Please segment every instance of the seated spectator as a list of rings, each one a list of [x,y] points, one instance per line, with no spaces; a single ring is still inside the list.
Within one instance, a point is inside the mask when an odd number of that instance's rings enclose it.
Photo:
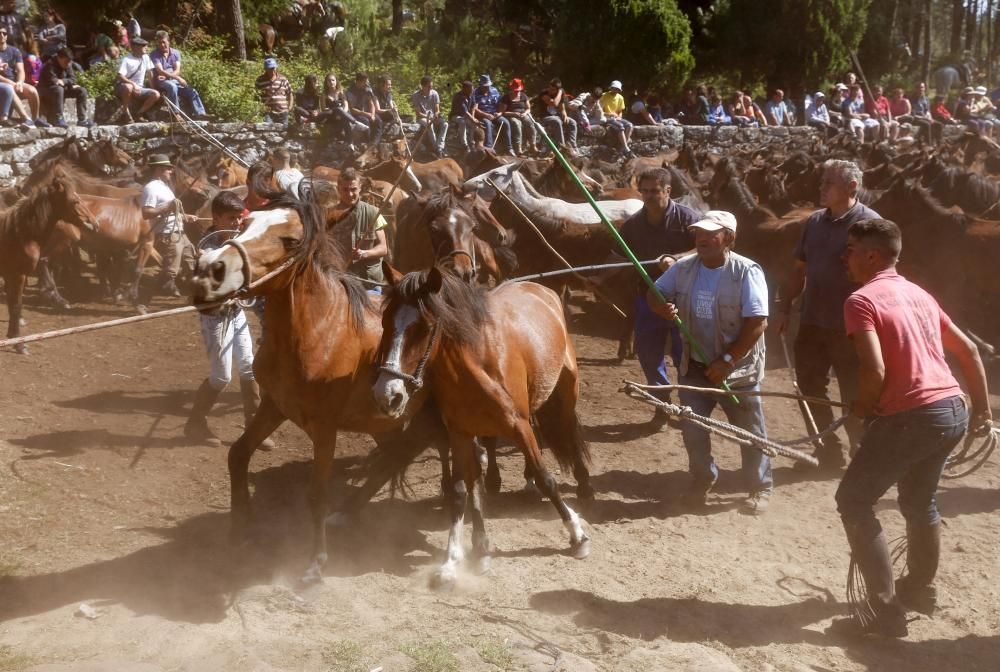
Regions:
[[[842,107],[848,87],[842,83],[838,83],[831,88],[829,101],[827,107],[831,123],[839,128],[845,127],[845,122],[842,111]]]
[[[923,137],[933,144],[940,143],[943,125],[940,121],[934,120],[931,114],[930,105],[926,93],[926,86],[925,82],[919,82],[915,95],[910,100],[910,115],[914,124],[924,133]]]
[[[39,78],[43,63],[40,52],[34,29],[29,25],[25,31],[23,40],[24,44],[22,51],[25,73],[25,81],[37,88]]]
[[[728,125],[732,124],[732,118],[726,111],[721,98],[718,94],[714,94],[710,101],[709,106],[708,123],[713,126],[724,125]]]
[[[376,112],[383,122],[393,122],[397,120],[398,116],[398,110],[392,95],[392,81],[388,74],[383,74],[378,77],[374,94],[376,105]]]
[[[384,128],[382,120],[378,113],[378,108],[374,93],[369,84],[369,78],[366,72],[358,72],[355,76],[354,84],[345,91],[349,111],[354,120],[369,128],[369,142],[374,145],[381,141]]]
[[[494,144],[502,136],[505,140],[509,155],[513,155],[512,136],[510,121],[499,113],[499,105],[502,97],[493,84],[490,75],[484,74],[479,77],[479,85],[473,93],[473,102],[472,113],[478,122],[484,126],[485,138],[485,147],[495,149]]]
[[[653,122],[657,124],[662,124],[664,121],[663,109],[659,97],[651,94],[646,101],[646,109]]]
[[[566,101],[566,95],[560,79],[554,78],[550,82],[548,87],[540,96],[545,115],[542,120],[543,126],[550,137],[558,146],[568,149],[571,153],[575,151],[576,147],[577,125],[575,120],[569,116]],[[549,147],[542,147],[542,155],[546,154]]]
[[[996,107],[990,100],[986,94],[987,90],[985,86],[980,86],[975,89],[972,100],[971,110],[974,115],[992,122],[996,121]]]
[[[171,47],[168,32],[160,30],[156,34],[157,48],[150,57],[154,70],[154,86],[175,107],[181,107],[180,101],[186,103],[195,119],[202,119],[206,117],[206,111],[199,94],[196,89],[190,86],[181,75],[181,55],[179,51]]]
[[[16,7],[17,3],[16,0],[0,0],[0,26],[7,30],[8,38],[8,42],[12,45],[19,48],[23,43],[23,37],[28,24],[25,18],[18,12]]]
[[[301,124],[313,123],[318,120],[321,112],[321,97],[318,86],[318,77],[314,74],[305,75],[303,88],[298,91],[295,95],[295,122]]]
[[[570,110],[575,110],[578,127],[583,130],[588,132],[594,127],[600,125],[604,125],[606,120],[600,105],[600,97],[603,92],[598,86],[591,92],[582,93],[569,103]]]
[[[632,123],[624,119],[622,115],[625,109],[625,101],[621,94],[623,84],[618,80],[613,80],[609,86],[608,90],[599,96],[599,103],[605,118],[605,124],[610,132],[620,134],[622,155],[626,158],[633,158],[634,154],[629,146],[633,127]]]
[[[792,116],[789,112],[789,108],[784,99],[784,92],[780,89],[774,89],[765,105],[763,110],[769,126],[792,126]]]
[[[868,106],[867,112],[874,118],[878,120],[880,131],[880,140],[894,143],[898,135],[899,129],[899,123],[893,118],[888,99],[884,96],[883,87],[877,84],[872,91],[874,98]]]
[[[38,40],[43,60],[47,60],[59,50],[67,45],[66,28],[65,23],[55,9],[50,6],[46,10],[44,14],[44,24],[38,33]]]
[[[728,113],[735,125],[742,126],[757,126],[757,122],[752,100],[741,91],[736,89],[729,104]]]
[[[264,122],[283,124],[287,127],[288,122],[289,110],[293,108],[294,98],[290,83],[286,78],[278,72],[278,63],[276,58],[268,57],[264,59],[264,73],[255,79],[255,88],[265,108]]]
[[[88,127],[93,123],[87,119],[87,105],[88,91],[76,82],[76,74],[72,64],[72,53],[68,47],[62,47],[46,63],[40,74],[39,89],[43,114],[52,125],[65,128],[67,125],[63,116],[63,109],[65,98],[72,98],[76,100],[77,126]]]
[[[930,112],[933,119],[943,125],[956,125],[960,123],[958,120],[954,119],[946,103],[946,97],[942,95],[936,95],[930,108]]]
[[[473,83],[467,80],[462,82],[460,89],[452,96],[449,115],[452,127],[458,131],[463,152],[467,153],[471,151],[473,144],[473,130],[478,127],[478,122],[472,112],[475,102],[473,98]],[[467,165],[477,165],[466,160]]]
[[[323,88],[323,96],[321,102],[321,112],[318,118],[330,132],[332,138],[352,142],[352,129],[357,128],[360,132],[369,133],[368,127],[358,122],[350,115],[348,103],[345,95],[339,84],[335,74],[331,73],[325,77]]]
[[[432,76],[426,75],[420,79],[420,88],[411,95],[410,102],[420,128],[420,133],[425,133],[424,141],[439,159],[445,156],[445,147],[448,122],[441,114],[440,97],[437,91],[433,87]],[[426,127],[426,131],[422,130]]]
[[[469,166],[477,166],[489,155],[495,156],[495,152],[492,149],[485,146],[486,135],[483,127],[476,123],[472,128],[471,135],[473,143],[464,157],[465,164]]]
[[[854,132],[859,142],[864,142],[864,131],[868,128],[879,128],[879,122],[871,117],[865,110],[865,100],[859,84],[855,82],[849,85],[848,91],[841,108],[843,116],[850,130]]]
[[[975,115],[972,111],[973,99],[975,95],[975,88],[970,86],[965,88],[957,105],[956,105],[954,117],[979,135],[989,138],[992,134],[992,122]]]
[[[520,156],[526,151],[532,153],[537,153],[539,149],[536,144],[536,131],[530,109],[530,100],[525,92],[522,80],[514,77],[508,84],[508,91],[500,101],[499,111],[510,123],[515,155]]]
[[[120,52],[118,47],[109,41],[106,45],[97,48],[97,50],[91,57],[88,62],[88,67],[107,62],[116,67],[120,56]]]
[[[118,98],[121,103],[121,108],[115,117],[121,117],[126,124],[134,121],[130,108],[133,98],[139,99],[141,104],[137,112],[137,116],[143,116],[155,105],[159,102],[160,94],[154,89],[146,86],[147,82],[153,75],[153,64],[146,50],[147,41],[142,38],[137,38],[131,41],[131,53],[123,58],[119,66],[115,90]]]
[[[708,92],[704,86],[699,86],[697,90],[689,88],[685,90],[680,109],[677,115],[677,119],[683,124],[688,125],[707,125],[709,107],[707,99],[704,94]]]
[[[36,125],[46,128],[49,124],[44,120],[38,119],[39,101],[37,89],[25,81],[25,71],[23,57],[19,49],[8,43],[8,29],[0,24],[0,122],[5,122],[12,105],[22,118],[22,127],[30,128]]]
[[[634,98],[629,108],[630,119],[634,125],[657,125],[658,123],[651,115],[647,101],[647,94],[643,93],[637,93]]]
[[[274,170],[274,180],[278,187],[286,191],[295,196],[299,195],[298,188],[299,184],[304,178],[303,173],[297,168],[291,166],[291,154],[287,148],[279,147],[274,150],[271,154],[269,162]]]
[[[806,108],[806,117],[807,125],[813,127],[818,128],[825,131],[828,137],[837,134],[837,129],[832,123],[826,103],[826,95],[821,91],[817,91],[813,96],[812,100]]]

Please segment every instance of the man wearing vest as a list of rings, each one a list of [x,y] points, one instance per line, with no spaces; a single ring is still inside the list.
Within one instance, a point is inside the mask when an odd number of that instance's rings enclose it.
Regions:
[[[655,283],[668,303],[662,303],[651,292],[646,299],[654,312],[670,320],[679,316],[703,351],[703,359],[693,352],[689,342],[684,342],[679,371],[681,385],[718,389],[724,380],[734,390],[758,390],[764,375],[765,354],[764,335],[767,326],[768,294],[762,269],[754,261],[733,252],[737,223],[733,214],[723,211],[709,211],[700,220],[687,227],[695,233],[696,254],[679,259]],[[712,457],[710,434],[705,430],[685,421],[682,426],[682,436],[689,458],[689,469],[694,481],[683,499],[689,507],[704,507],[708,493],[718,479],[718,469]],[[767,437],[760,397],[746,396],[734,401],[729,396],[681,390],[680,404],[691,407],[697,415],[709,416],[717,403],[721,405],[730,423],[762,437]],[[758,450],[743,446],[741,450],[743,477],[750,493],[743,507],[746,513],[759,515],[768,508],[773,485],[769,458]]]
[[[385,230],[387,223],[377,207],[360,200],[360,179],[354,168],[348,168],[341,172],[338,181],[338,191],[339,201],[333,209],[334,226],[338,233],[345,233],[345,229],[349,229],[352,254],[351,263],[347,271],[364,279],[380,283],[384,281],[381,262],[388,252]],[[367,290],[372,293],[381,293],[381,287],[377,285],[370,285]]]

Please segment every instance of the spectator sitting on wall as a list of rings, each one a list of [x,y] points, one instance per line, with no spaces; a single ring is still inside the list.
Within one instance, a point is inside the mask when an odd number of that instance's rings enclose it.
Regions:
[[[74,98],[76,102],[77,126],[88,127],[93,123],[87,119],[87,90],[76,82],[74,69],[72,65],[72,53],[68,47],[62,47],[46,63],[41,72],[39,86],[42,108],[47,119],[55,126],[65,128],[67,125],[63,117],[63,106],[65,98]]]
[[[37,87],[40,73],[43,65],[43,60],[40,55],[40,51],[33,27],[28,26],[24,33],[22,53],[25,72],[25,81],[32,85]]]
[[[376,87],[374,93],[376,108],[376,112],[383,122],[391,123],[396,121],[398,117],[398,109],[393,99],[392,88],[392,78],[387,74],[382,74],[377,78]]]
[[[808,126],[820,129],[825,131],[828,137],[836,134],[838,130],[832,123],[826,103],[826,95],[821,91],[817,91],[813,96],[811,101],[806,108],[806,121]]]
[[[26,19],[17,11],[15,0],[2,0],[0,3],[0,26],[4,27],[7,31],[9,44],[19,48],[22,45],[24,32],[28,25]]]
[[[349,111],[354,119],[369,128],[370,135],[369,140],[371,144],[377,144],[381,139],[383,131],[383,122],[379,115],[375,96],[369,84],[369,76],[363,72],[358,72],[355,76],[354,84],[345,90],[345,94],[349,107]]]
[[[727,114],[721,98],[718,94],[713,94],[709,106],[708,121],[709,125],[728,125],[732,124],[732,120],[731,116]]]
[[[774,89],[769,99],[764,106],[764,113],[769,125],[778,126],[792,126],[792,117],[789,113],[788,106],[784,99],[784,92],[780,89]]]
[[[47,127],[48,123],[38,118],[39,101],[37,89],[25,81],[25,71],[23,57],[19,49],[8,43],[8,29],[0,24],[0,84],[4,85],[0,89],[0,119],[5,120],[12,105],[22,117],[22,127],[29,128],[36,126]],[[7,101],[8,94],[12,100]]]
[[[610,131],[620,134],[622,155],[626,158],[633,158],[634,154],[629,145],[633,128],[633,124],[622,117],[625,107],[624,99],[621,94],[623,84],[618,80],[613,80],[609,86],[608,90],[599,96],[599,103],[605,118],[605,124]]]
[[[160,94],[154,89],[146,86],[153,76],[153,65],[149,56],[146,52],[147,41],[142,38],[137,38],[131,41],[131,53],[123,58],[119,66],[116,84],[116,94],[121,104],[121,108],[115,116],[123,119],[125,124],[134,122],[130,107],[133,98],[138,98],[142,103],[136,115],[143,116],[155,105],[159,102]]]
[[[171,47],[168,32],[160,30],[156,34],[157,49],[152,53],[150,59],[155,69],[154,83],[157,90],[175,107],[181,107],[181,100],[189,106],[194,118],[199,119],[207,118],[206,111],[199,94],[197,90],[190,86],[181,75],[181,55],[179,51]]]
[[[321,97],[318,85],[318,77],[314,74],[307,74],[304,79],[304,83],[303,88],[298,91],[295,96],[295,121],[300,124],[314,123],[319,118],[321,111]]]

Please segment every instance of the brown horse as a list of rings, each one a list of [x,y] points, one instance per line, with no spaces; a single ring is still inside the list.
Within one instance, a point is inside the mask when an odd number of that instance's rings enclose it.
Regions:
[[[227,189],[247,184],[247,180],[248,168],[226,155],[220,154],[218,159],[214,163],[209,165],[208,172],[210,176],[215,175],[217,186],[223,189]]]
[[[93,216],[83,204],[70,183],[57,167],[49,184],[32,195],[22,197],[10,208],[0,212],[0,273],[4,279],[8,312],[7,338],[16,338],[20,332],[23,292],[28,275],[34,271],[40,257],[42,245],[49,237],[58,221],[64,221],[84,229],[90,229],[95,226]],[[22,344],[15,346],[17,353],[26,354],[27,348]]]
[[[406,174],[400,181],[400,187],[416,193],[423,190],[436,191],[445,187],[461,185],[464,178],[462,169],[457,162],[450,158],[444,158],[425,163],[414,162],[407,168],[405,158],[393,157],[387,160],[363,171],[369,178],[395,183],[405,170]]]
[[[263,390],[263,399],[255,416],[229,451],[233,536],[242,537],[251,512],[247,472],[253,451],[287,418],[303,429],[313,442],[314,460],[308,491],[313,523],[313,557],[303,581],[319,581],[327,558],[326,530],[327,492],[339,430],[374,434],[381,447],[388,440],[398,439],[399,452],[405,461],[420,453],[427,444],[423,432],[440,427],[440,418],[429,408],[413,417],[408,413],[392,419],[378,411],[369,389],[376,372],[376,356],[382,330],[379,312],[358,280],[345,273],[350,255],[350,242],[329,236],[321,214],[307,188],[305,203],[286,195],[274,200],[267,210],[251,213],[242,234],[200,257],[191,289],[195,302],[219,301],[241,292],[266,297],[263,338],[254,363],[255,376]],[[385,481],[371,478],[355,501],[366,502]],[[275,276],[247,291],[253,280],[274,272]]]
[[[475,436],[505,436],[513,440],[524,455],[544,495],[550,499],[569,532],[573,557],[584,558],[590,553],[590,540],[578,515],[562,499],[553,476],[545,468],[531,418],[564,468],[583,464],[589,456],[575,410],[578,397],[578,366],[558,295],[535,283],[506,283],[491,291],[468,284],[436,267],[404,276],[385,264],[390,286],[384,309],[379,374],[372,391],[386,417],[399,418],[419,407],[425,390],[436,401],[447,426],[452,457],[451,524],[446,561],[435,575],[435,582],[448,587],[455,582],[457,566],[463,559],[462,532],[466,504],[472,505],[473,546],[480,571],[489,567],[490,551],[482,509],[482,466],[476,452]],[[580,488],[589,488],[587,470],[574,469]]]

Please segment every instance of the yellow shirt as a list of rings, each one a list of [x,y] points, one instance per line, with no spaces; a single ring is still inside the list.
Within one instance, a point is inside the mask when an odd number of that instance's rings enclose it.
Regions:
[[[620,93],[616,93],[611,91],[606,91],[600,98],[600,105],[605,114],[614,113],[612,114],[621,115],[625,108],[625,102],[623,97]]]

